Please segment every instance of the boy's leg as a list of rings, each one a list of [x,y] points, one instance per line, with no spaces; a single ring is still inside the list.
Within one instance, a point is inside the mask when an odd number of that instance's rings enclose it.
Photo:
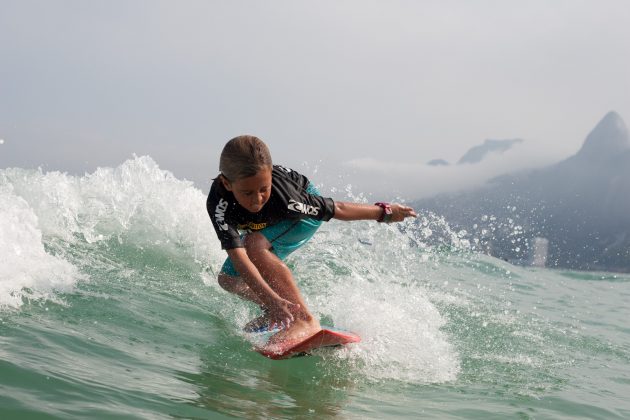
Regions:
[[[287,221],[245,236],[245,246],[249,256],[250,252],[255,253],[259,250],[264,250],[276,257],[277,261],[272,262],[272,266],[283,266],[283,271],[287,271],[292,279],[291,272],[282,261],[290,254],[308,242],[320,226],[322,222],[309,219],[297,221]],[[236,294],[240,297],[260,305],[261,303],[257,296],[251,291],[247,285],[239,276],[232,263],[228,257],[225,262],[218,277],[218,281],[221,287],[230,292]],[[265,280],[269,278],[259,269]],[[251,255],[250,259],[254,262]],[[265,257],[272,258],[270,255]]]
[[[299,304],[301,309],[298,314],[304,319],[310,319],[311,315],[308,311],[290,270],[282,260],[271,251],[272,245],[261,233],[252,233],[246,236],[244,244],[250,259],[259,271],[262,276],[272,289],[281,297],[293,303]],[[239,277],[230,264],[226,263],[218,277],[218,281],[221,287],[227,291],[235,294],[242,298],[253,302],[262,307],[262,302],[249,287],[244,280]]]
[[[293,303],[300,305],[298,311],[294,313],[295,319],[291,327],[275,337],[275,342],[279,342],[293,338],[299,338],[316,332],[320,329],[319,322],[312,316],[302,296],[290,270],[282,260],[271,251],[272,246],[265,236],[259,233],[251,233],[245,239],[245,245],[249,258],[259,271],[261,275],[273,290],[281,297]],[[226,262],[218,279],[222,288],[243,298],[251,301],[262,307],[262,303],[248,286],[238,275],[230,264]],[[263,315],[247,323],[244,329],[251,332],[265,326],[268,322],[266,311]],[[226,273],[236,274],[236,276],[230,275]]]
[[[247,236],[245,244],[249,258],[259,271],[262,276],[272,289],[281,297],[293,303],[301,305],[297,314],[301,319],[310,321],[312,317],[303,299],[291,272],[284,262],[271,251],[272,245],[262,234],[254,233]],[[252,290],[248,290],[249,293],[253,294]]]
[[[274,291],[283,298],[300,306],[295,314],[295,318],[290,327],[275,334],[269,341],[271,346],[280,345],[285,342],[299,341],[321,330],[319,322],[309,311],[290,270],[283,261],[271,251],[271,243],[261,234],[254,233],[249,235],[246,241],[246,247],[248,251],[248,255],[263,277]]]
[[[309,241],[323,222],[311,219],[303,219],[299,221],[289,220],[246,236],[244,244],[250,259],[273,290],[280,296],[289,301],[300,305],[300,310],[295,314],[295,319],[291,327],[276,334],[269,342],[273,343],[281,343],[286,340],[301,339],[320,330],[319,322],[310,313],[303,299],[291,272],[283,261],[286,257]],[[219,278],[220,285],[225,289],[243,298],[256,303],[262,307],[260,300],[256,296],[239,276],[228,257],[222,268]],[[267,324],[267,316],[263,315],[251,321],[245,326],[245,330],[256,330]]]

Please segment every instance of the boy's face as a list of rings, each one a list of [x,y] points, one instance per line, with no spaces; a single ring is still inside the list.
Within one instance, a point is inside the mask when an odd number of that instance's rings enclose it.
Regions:
[[[238,203],[247,210],[252,213],[257,213],[262,209],[270,197],[272,185],[272,172],[271,168],[263,168],[256,175],[246,178],[233,181],[229,181],[223,176],[222,181],[225,188],[233,193]]]

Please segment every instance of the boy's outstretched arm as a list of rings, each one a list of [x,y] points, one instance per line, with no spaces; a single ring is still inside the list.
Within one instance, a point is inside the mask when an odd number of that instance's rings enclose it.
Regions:
[[[335,213],[333,217],[336,219],[347,221],[360,220],[377,220],[381,219],[384,213],[385,209],[379,205],[375,205],[346,202],[335,202]],[[418,217],[414,210],[410,207],[394,203],[388,206],[391,208],[391,214],[383,221],[390,222],[399,222],[408,217]]]

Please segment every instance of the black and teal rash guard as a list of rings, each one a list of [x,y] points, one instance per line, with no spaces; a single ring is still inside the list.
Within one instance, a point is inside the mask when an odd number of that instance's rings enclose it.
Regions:
[[[256,213],[251,213],[240,205],[236,200],[232,192],[226,190],[219,179],[215,179],[211,187],[206,204],[207,210],[223,249],[240,248],[244,246],[239,231],[257,231],[289,219],[295,219],[312,218],[318,220],[328,221],[334,216],[335,208],[333,198],[325,198],[309,192],[310,183],[307,177],[293,170],[274,164],[272,172],[272,185],[270,198],[261,210]]]

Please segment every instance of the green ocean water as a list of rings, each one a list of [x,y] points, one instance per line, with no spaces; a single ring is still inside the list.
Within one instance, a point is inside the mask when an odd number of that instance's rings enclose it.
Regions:
[[[204,192],[160,169],[150,158],[142,157],[83,176],[17,169],[0,169],[0,419],[171,418],[326,418],[371,419],[394,418],[630,418],[630,276],[610,273],[586,273],[518,267],[475,252],[465,238],[449,230],[447,221],[427,216],[399,227],[365,222],[327,222],[312,241],[288,260],[312,311],[325,323],[361,334],[363,342],[338,350],[324,350],[312,356],[283,361],[270,361],[251,350],[254,337],[242,332],[242,327],[258,310],[219,289],[214,279],[224,257],[207,218]],[[442,246],[434,246],[439,235]]]

